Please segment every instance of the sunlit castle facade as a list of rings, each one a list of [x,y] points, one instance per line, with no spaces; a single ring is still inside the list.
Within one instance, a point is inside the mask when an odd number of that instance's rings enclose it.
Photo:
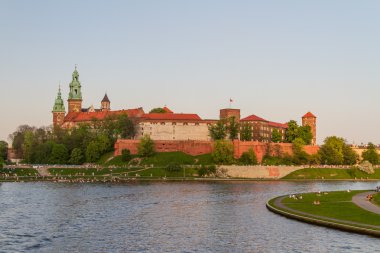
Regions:
[[[111,101],[106,93],[100,103],[100,108],[96,109],[92,106],[85,108],[82,107],[82,100],[81,84],[79,80],[79,73],[75,67],[69,87],[68,104],[68,112],[66,112],[60,86],[52,111],[54,127],[71,128],[84,123],[90,124],[95,120],[100,121],[105,119],[109,116],[120,115],[125,114],[135,122],[136,134],[134,139],[139,139],[145,135],[149,135],[154,140],[188,140],[207,141],[211,140],[209,133],[209,127],[217,123],[218,120],[208,120],[202,119],[198,114],[176,113],[164,106],[164,112],[160,113],[145,113],[141,106],[140,108],[117,110],[111,110]],[[255,115],[251,115],[241,119],[240,109],[225,108],[220,110],[220,119],[227,119],[234,117],[236,121],[241,124],[250,124],[252,132],[252,141],[270,142],[273,130],[276,129],[280,132],[284,141],[287,125],[266,120]],[[316,145],[316,117],[309,112],[302,117],[302,125],[310,125],[313,135],[312,145]]]

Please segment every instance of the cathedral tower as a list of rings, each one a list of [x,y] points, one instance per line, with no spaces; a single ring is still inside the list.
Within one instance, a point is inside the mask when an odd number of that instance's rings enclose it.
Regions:
[[[107,93],[106,93],[102,101],[101,102],[101,111],[110,111],[110,101],[107,95]]]
[[[302,118],[302,126],[310,126],[313,137],[312,140],[312,145],[316,145],[316,116],[314,115],[310,112],[307,112]]]
[[[72,80],[70,84],[70,89],[68,101],[68,112],[80,112],[82,109],[82,102],[81,85],[79,79],[79,74],[77,70],[77,68],[75,65],[75,69],[72,75]]]
[[[63,99],[61,97],[61,93],[60,86],[58,92],[56,100],[55,101],[52,112],[53,114],[53,125],[56,126],[61,126],[63,123],[65,115],[65,108]]]

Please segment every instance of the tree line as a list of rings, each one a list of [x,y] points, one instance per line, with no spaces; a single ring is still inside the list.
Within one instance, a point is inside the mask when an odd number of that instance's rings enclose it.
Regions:
[[[133,138],[135,135],[135,123],[125,114],[109,117],[103,120],[94,119],[89,123],[84,123],[80,124],[76,127],[68,129],[63,129],[59,127],[49,128],[51,127],[42,127],[38,128],[26,125],[19,126],[17,130],[9,136],[12,141],[12,146],[19,156],[23,158],[23,162],[34,164],[82,164],[86,162],[97,162],[102,155],[113,150],[114,144],[117,138]]]

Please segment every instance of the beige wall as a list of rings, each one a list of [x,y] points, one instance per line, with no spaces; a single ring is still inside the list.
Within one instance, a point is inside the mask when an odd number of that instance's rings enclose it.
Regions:
[[[149,135],[154,140],[199,140],[206,141],[210,140],[209,132],[207,123],[196,123],[190,122],[186,123],[182,122],[169,122],[140,122],[138,125],[136,138],[139,139],[145,134]]]
[[[279,179],[287,175],[296,170],[302,169],[302,167],[286,166],[232,166],[221,165],[223,166],[218,167],[226,172],[224,173],[230,177],[237,178],[243,178],[266,179]]]

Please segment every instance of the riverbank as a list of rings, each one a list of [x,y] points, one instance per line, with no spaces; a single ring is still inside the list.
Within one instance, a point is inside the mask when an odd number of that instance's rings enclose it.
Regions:
[[[377,208],[379,212],[367,211],[365,200],[364,198],[361,205],[357,200],[353,201],[355,196],[359,196],[360,200],[367,195],[367,191],[348,191],[330,192],[323,192],[305,193],[286,196],[282,196],[272,199],[267,202],[267,208],[271,211],[289,218],[313,224],[342,230],[352,232],[360,233],[380,237],[380,207]]]

